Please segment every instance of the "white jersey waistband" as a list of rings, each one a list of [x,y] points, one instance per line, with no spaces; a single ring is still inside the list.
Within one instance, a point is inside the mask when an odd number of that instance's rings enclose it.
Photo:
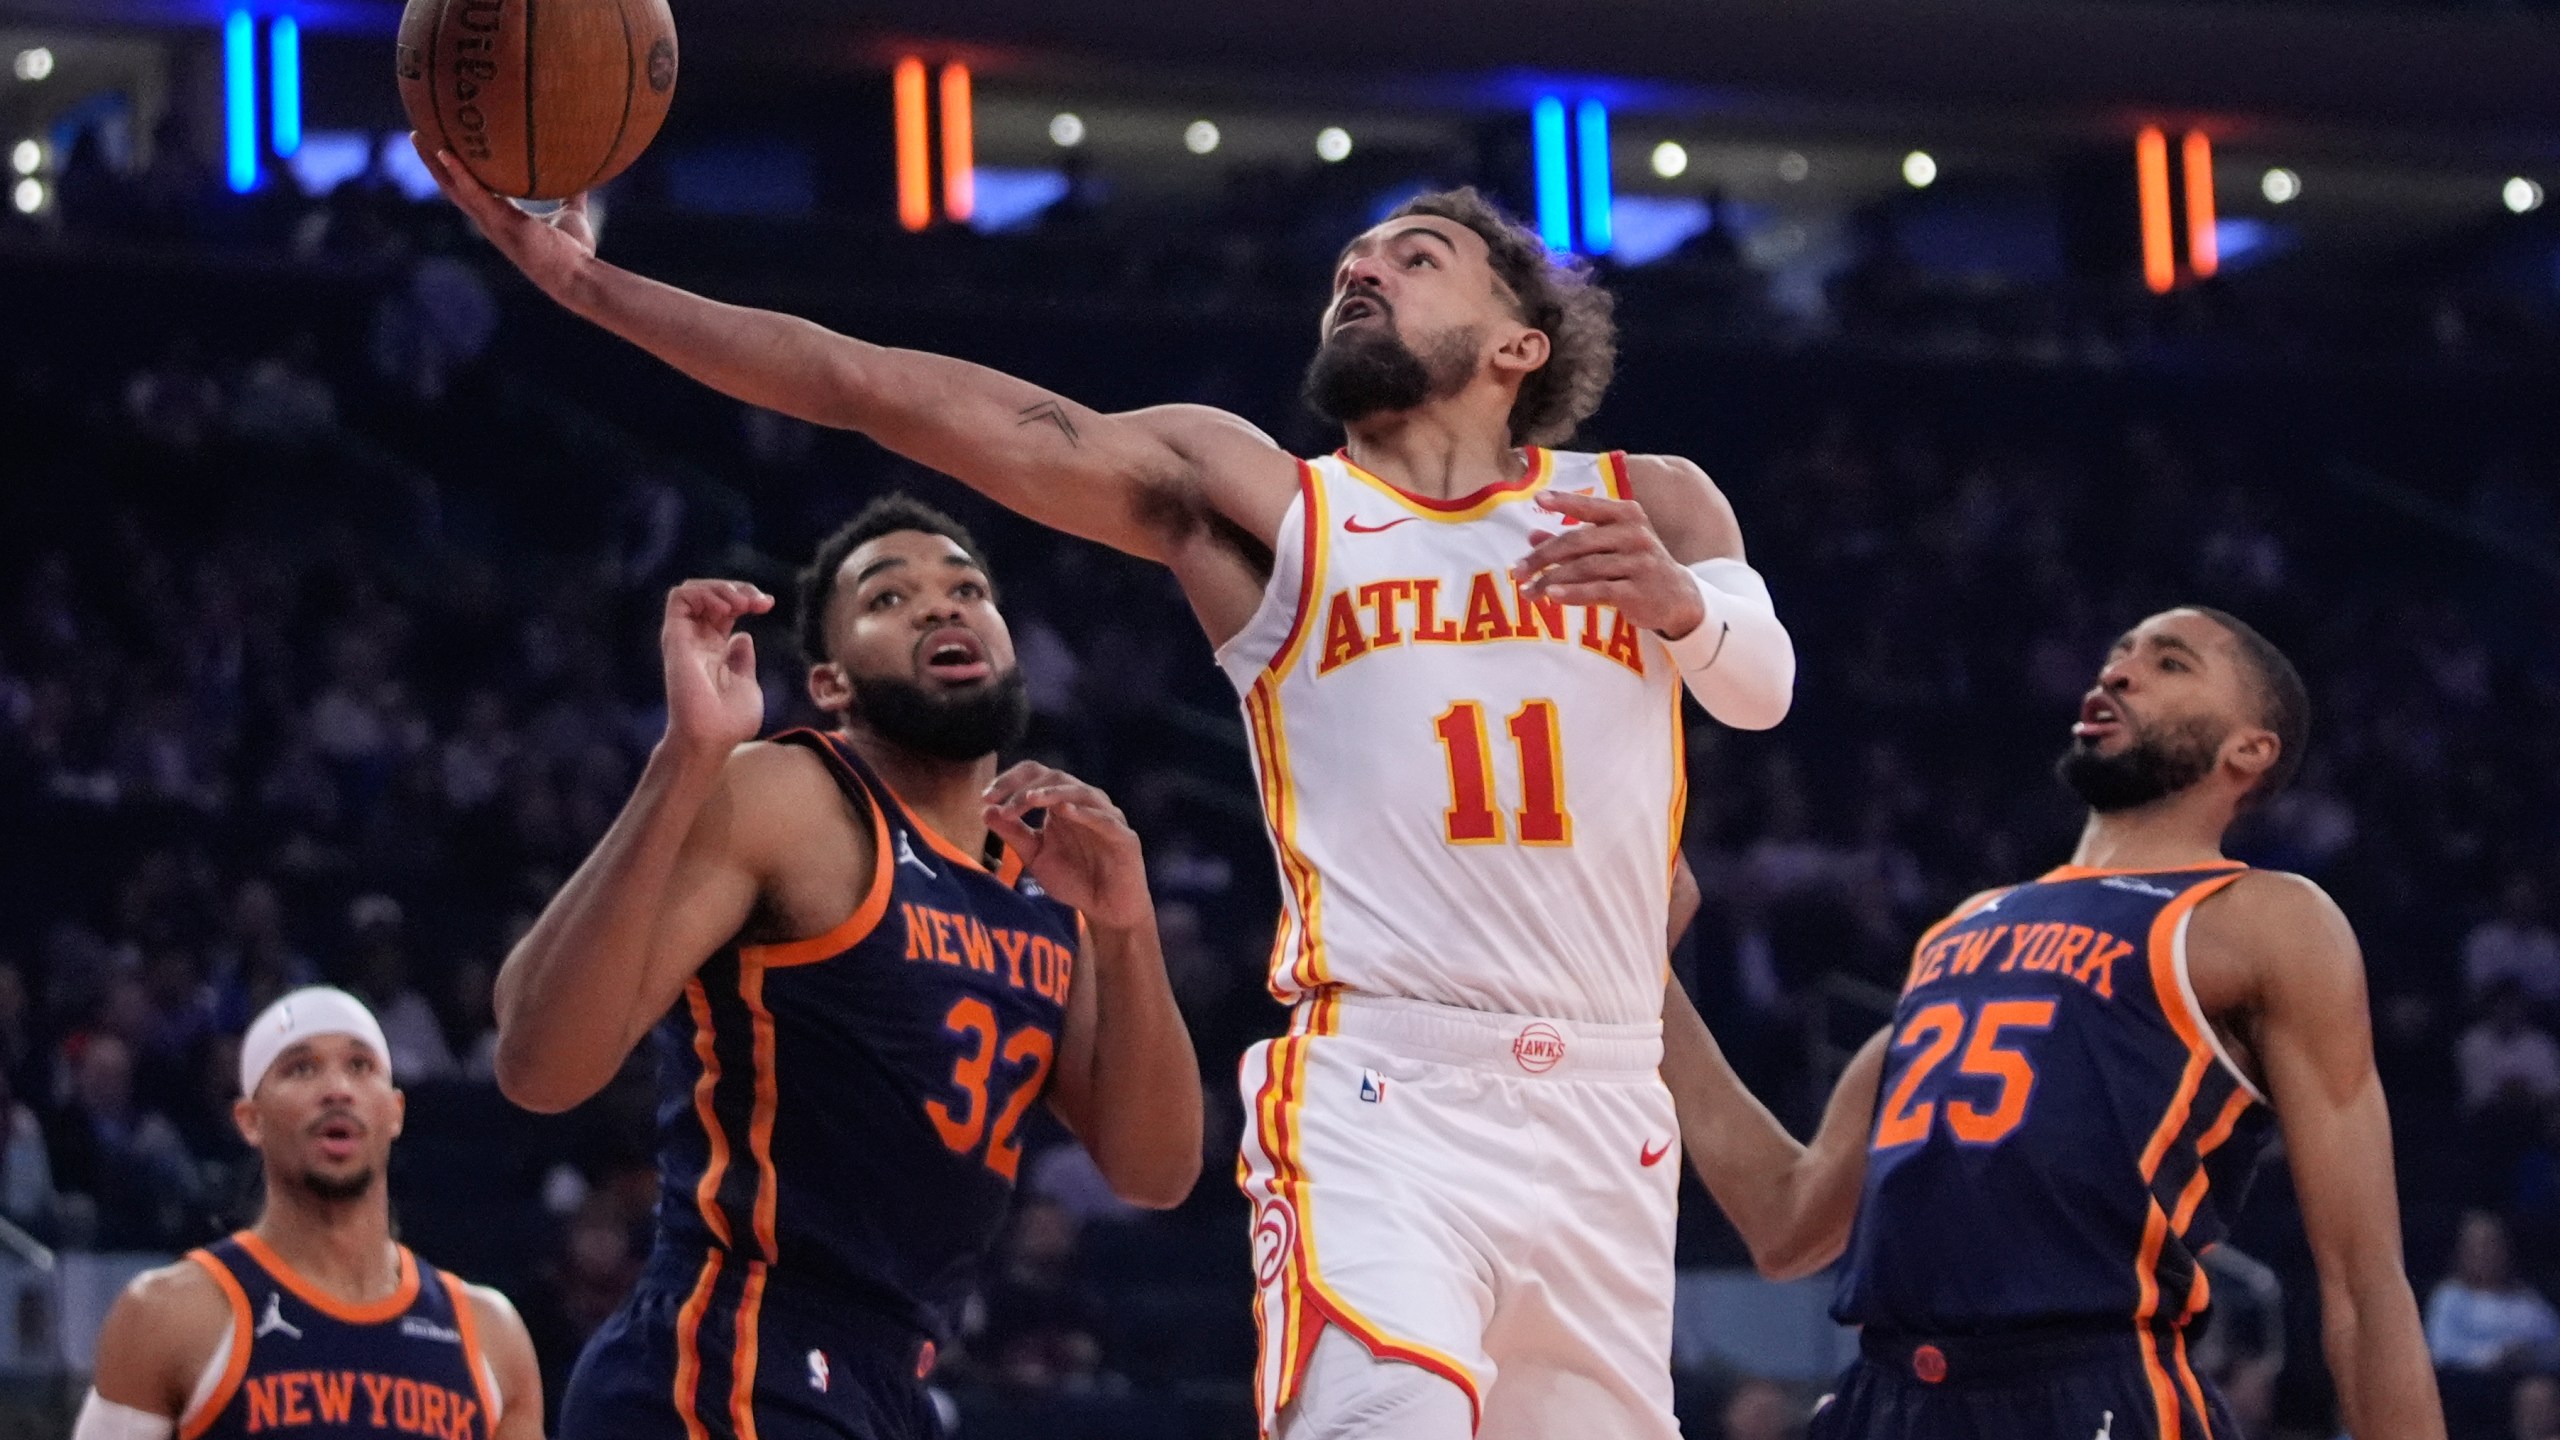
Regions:
[[[1658,1074],[1663,1052],[1659,1020],[1629,1024],[1606,1024],[1484,1011],[1407,998],[1358,994],[1329,989],[1305,998],[1293,1009],[1289,1034],[1335,1035],[1374,1043],[1414,1057],[1518,1076],[1580,1080],[1650,1080]]]

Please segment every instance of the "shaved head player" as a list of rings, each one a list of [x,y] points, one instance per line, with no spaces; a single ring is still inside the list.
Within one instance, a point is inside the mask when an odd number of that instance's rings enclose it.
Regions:
[[[393,1239],[384,1168],[405,1114],[379,1024],[360,1001],[340,990],[313,987],[285,994],[244,1033],[235,1123],[262,1158],[266,1200],[255,1226],[134,1280],[111,1310],[98,1341],[97,1374],[73,1432],[74,1440],[219,1440],[270,1435],[289,1440],[342,1440],[399,1435],[447,1440],[540,1440],[544,1432],[539,1370],[524,1326],[504,1296],[423,1264]]]
[[[1846,1250],[1833,1314],[1861,1328],[1862,1358],[1810,1426],[1816,1440],[2237,1440],[2219,1396],[2188,1362],[2186,1331],[2212,1297],[2199,1257],[2226,1235],[2266,1146],[2280,1134],[2320,1283],[2326,1353],[2346,1432],[2367,1440],[2442,1440],[2445,1424],[2402,1253],[2388,1116],[2373,1057],[2361,950],[2338,906],[2312,882],[2225,859],[2225,832],[2298,769],[2309,727],[2308,698],[2292,664],[2248,624],[2195,606],[2151,616],[2117,642],[2088,694],[2057,773],[2090,811],[2071,862],[2028,882],[1974,896],[1920,939],[1893,1022],[1852,1061],[1812,1146],[1797,1146],[1741,1087],[1693,1011],[1675,1006],[1666,1074],[1682,1094],[1692,1160],[1769,1274],[1809,1274]]]
[[[1552,450],[1595,411],[1616,359],[1609,295],[1471,189],[1419,196],[1341,251],[1304,388],[1310,406],[1346,430],[1342,451],[1302,462],[1235,415],[1187,404],[1105,415],[1043,388],[954,358],[871,345],[787,316],[717,304],[600,261],[580,202],[538,221],[438,161],[448,192],[535,283],[570,309],[730,395],[807,420],[855,429],[1039,522],[1170,566],[1242,697],[1287,904],[1270,985],[1295,1011],[1290,1035],[1247,1055],[1244,1184],[1254,1204],[1263,1426],[1296,1439],[1675,1434],[1670,1384],[1676,1123],[1658,1071],[1669,873],[1682,792],[1679,695],[1684,681],[1716,719],[1750,729],[1776,724],[1791,703],[1794,655],[1723,495],[1685,458]]]

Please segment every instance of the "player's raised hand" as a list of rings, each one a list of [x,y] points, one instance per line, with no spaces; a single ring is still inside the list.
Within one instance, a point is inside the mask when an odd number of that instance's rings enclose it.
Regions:
[[[596,254],[596,237],[584,193],[572,197],[548,215],[536,216],[483,186],[450,151],[429,151],[427,140],[413,132],[411,142],[447,196],[469,216],[487,239],[541,289],[558,299],[577,273]]]
[[[1126,929],[1151,920],[1153,912],[1140,842],[1121,811],[1101,790],[1060,770],[1026,761],[1007,770],[990,785],[985,796],[985,819],[990,828],[1025,858],[1027,869],[1052,896],[1078,910],[1097,928]],[[1034,811],[1045,811],[1044,823],[1034,830],[1028,820]]]
[[[1568,604],[1612,606],[1634,624],[1676,640],[1704,621],[1706,609],[1693,578],[1666,550],[1641,505],[1634,502],[1548,490],[1536,497],[1536,505],[1573,523],[1560,533],[1535,532],[1533,548],[1512,568],[1514,577],[1525,581],[1522,592],[1530,598],[1551,597]]]
[[[667,737],[673,743],[719,755],[756,737],[763,724],[764,708],[752,637],[735,629],[740,619],[772,610],[774,598],[746,582],[697,578],[674,587],[668,595],[660,634],[668,710]]]

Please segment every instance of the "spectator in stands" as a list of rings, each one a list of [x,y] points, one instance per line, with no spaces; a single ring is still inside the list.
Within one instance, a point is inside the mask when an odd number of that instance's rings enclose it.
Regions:
[[[357,898],[350,906],[349,921],[355,948],[349,988],[374,1011],[390,1048],[392,1067],[404,1085],[452,1077],[459,1069],[432,1004],[412,985],[406,949],[404,912],[397,901],[386,895],[371,894]]]
[[[2426,1329],[2430,1352],[2440,1370],[2481,1374],[2510,1374],[2520,1370],[2560,1365],[2560,1315],[2548,1300],[2514,1273],[2510,1236],[2503,1221],[2487,1211],[2471,1211],[2462,1216],[2452,1273],[2436,1287],[2427,1304]]]
[[[2456,1051],[2465,1108],[2475,1116],[2498,1108],[2536,1113],[2560,1099],[2560,1044],[2533,1022],[2528,999],[2522,986],[2509,979],[2492,988],[2487,997],[2487,1014],[2460,1037]]]
[[[170,343],[157,363],[135,371],[124,389],[125,416],[139,434],[175,451],[197,451],[213,433],[223,409],[221,391],[204,362],[200,343],[191,335],[180,334]]]
[[[982,1286],[983,1326],[971,1340],[972,1352],[1005,1383],[1020,1388],[1043,1389],[1092,1382],[1100,1370],[1101,1307],[1081,1277],[1078,1220],[1064,1207],[1042,1197],[1027,1197],[1018,1203],[999,1259]]]
[[[1804,1403],[1775,1381],[1746,1377],[1735,1386],[1720,1414],[1721,1440],[1792,1440],[1803,1433]]]
[[[163,1115],[135,1104],[133,1051],[120,1036],[103,1031],[89,1035],[75,1062],[74,1097],[54,1131],[53,1167],[62,1190],[86,1196],[94,1216],[92,1236],[71,1236],[107,1249],[168,1249],[182,1239],[199,1193],[195,1166],[173,1124]]]
[[[2243,1436],[2272,1434],[2275,1420],[2275,1392],[2285,1361],[2284,1289],[2277,1272],[2226,1242],[2209,1249],[2201,1259],[2212,1289],[2211,1319],[2191,1350],[2191,1364],[2219,1388]]]
[[[2536,1374],[2524,1378],[2515,1388],[2512,1405],[2512,1440],[2560,1440],[2560,1380],[2546,1374]]]
[[[249,1020],[288,990],[318,982],[318,968],[292,945],[286,931],[285,909],[277,887],[265,877],[252,876],[235,890],[223,939],[215,951],[211,979],[215,996],[215,1026],[218,1032],[235,1034],[246,1028]]]
[[[336,393],[321,373],[318,337],[305,330],[296,334],[282,350],[262,357],[249,366],[232,401],[229,418],[232,431],[249,438],[291,445],[306,444],[330,429],[336,421]]]
[[[2518,985],[2533,1002],[2546,1008],[2560,1003],[2560,935],[2553,932],[2540,887],[2530,874],[2518,872],[2502,886],[2497,912],[2475,926],[2464,940],[2462,953],[2465,985],[2472,996],[2483,996],[2502,983]]]
[[[44,1132],[34,1111],[17,1099],[13,1081],[6,1068],[0,1068],[0,1215],[43,1240],[56,1236],[60,1209]]]

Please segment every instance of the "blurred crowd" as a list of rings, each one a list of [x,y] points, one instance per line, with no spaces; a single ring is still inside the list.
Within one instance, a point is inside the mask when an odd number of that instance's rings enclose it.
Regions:
[[[1029,748],[1112,789],[1147,837],[1170,965],[1212,1096],[1207,1174],[1191,1204],[1165,1217],[1126,1212],[1063,1133],[1036,1136],[1022,1204],[939,1377],[966,1437],[1244,1435],[1251,1338],[1241,1204],[1224,1179],[1239,1127],[1234,1061],[1281,1020],[1258,983],[1276,900],[1233,706],[1171,584],[1151,568],[1036,531],[856,441],[706,398],[534,306],[436,214],[358,188],[257,223],[335,279],[285,318],[204,274],[89,261],[51,271],[44,304],[148,309],[152,323],[57,330],[0,361],[0,577],[0,1215],[59,1246],[166,1251],[216,1235],[255,1206],[254,1167],[229,1120],[237,1027],[270,997],[312,979],[347,985],[380,1013],[414,1109],[392,1176],[404,1233],[431,1256],[518,1296],[554,1383],[636,1276],[651,1204],[649,1053],[600,1099],[566,1118],[517,1114],[490,1087],[492,974],[517,934],[610,821],[660,728],[654,622],[663,586],[689,573],[741,574],[777,589],[818,536],[873,492],[903,485],[964,514],[993,554],[1038,717]],[[2192,599],[2238,611],[2292,652],[2315,693],[2314,747],[2298,788],[2251,822],[2238,853],[2314,876],[2340,897],[2368,949],[2377,1044],[2395,1116],[2412,1260],[2460,1437],[2560,1438],[2560,995],[2560,651],[2560,454],[2529,415],[2407,396],[2216,405],[2091,369],[2064,376],[1698,346],[1676,269],[1630,278],[1628,371],[1595,429],[1609,442],[1696,456],[1729,490],[1803,658],[1797,713],[1775,733],[1736,736],[1693,717],[1687,843],[1707,904],[1677,962],[1742,1071],[1785,1118],[1810,1120],[1838,1050],[1881,1019],[1913,937],[1957,897],[2060,861],[2076,817],[2046,772],[2107,644],[2148,611]],[[979,353],[1106,402],[1201,398],[1231,405],[1301,449],[1329,443],[1290,398],[1304,332],[1201,306],[1169,356],[1146,354],[1105,317],[988,324],[982,295],[898,320],[984,341]],[[2272,1170],[2216,1272],[2217,1309],[2199,1353],[2255,1432],[2327,1434],[2315,1291],[2283,1177]],[[1802,1387],[1714,1368],[1681,1379],[1689,1434],[1770,1440],[1797,1433]],[[809,720],[786,628],[758,636],[771,721]],[[1001,290],[1073,237],[952,248]],[[1683,1264],[1740,1264],[1740,1249],[1693,1187],[1684,1210]],[[76,207],[66,179],[65,220],[147,229],[149,184]]]

